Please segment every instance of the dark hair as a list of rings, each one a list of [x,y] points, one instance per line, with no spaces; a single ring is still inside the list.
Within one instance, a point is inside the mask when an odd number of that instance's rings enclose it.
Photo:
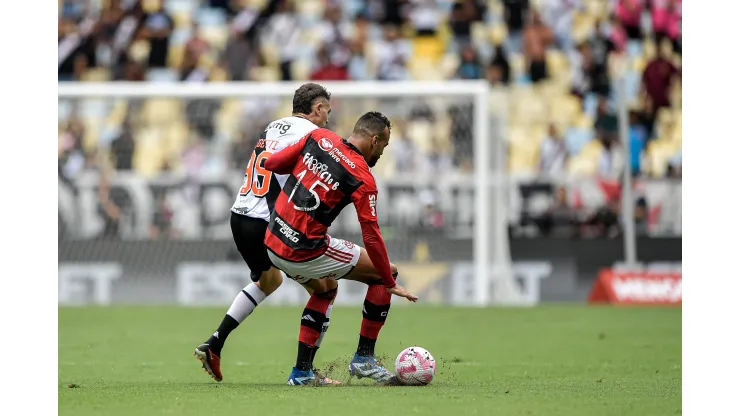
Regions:
[[[359,118],[354,127],[353,132],[362,135],[369,137],[382,134],[383,130],[387,127],[390,132],[391,128],[391,123],[386,116],[379,112],[373,111],[366,113]]]
[[[307,83],[300,86],[295,92],[293,99],[293,108],[292,112],[295,114],[311,114],[314,101],[322,97],[328,101],[330,100],[331,94],[321,85],[314,83]]]

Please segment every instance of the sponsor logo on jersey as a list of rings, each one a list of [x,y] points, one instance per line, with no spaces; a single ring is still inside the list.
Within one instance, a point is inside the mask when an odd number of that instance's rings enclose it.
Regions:
[[[285,135],[292,126],[292,123],[286,120],[279,120],[273,122],[269,124],[266,130],[273,129],[278,129],[281,135]]]
[[[298,232],[294,230],[279,217],[274,218],[281,227],[279,232],[285,236],[294,243],[298,243],[299,239]]]
[[[334,147],[333,143],[330,139],[326,138],[322,138],[317,141],[322,150],[326,151],[335,161],[339,162],[343,161],[349,166],[354,169],[356,167],[354,162],[345,156],[339,149]]]
[[[320,139],[319,140],[319,146],[325,151],[329,152],[334,147],[333,143],[330,139],[326,138],[322,138]]]
[[[375,194],[371,194],[368,196],[369,202],[369,206],[371,210],[371,214],[374,218],[376,215],[376,208],[377,198]]]
[[[355,163],[344,155],[338,148],[333,148],[329,153],[329,154],[334,160],[338,162],[343,161],[350,167],[354,169],[355,167]]]

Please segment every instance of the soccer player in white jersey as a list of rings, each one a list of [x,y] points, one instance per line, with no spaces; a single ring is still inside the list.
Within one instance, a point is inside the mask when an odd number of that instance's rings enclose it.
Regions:
[[[237,295],[218,328],[206,342],[195,348],[195,355],[202,363],[204,369],[218,382],[223,379],[220,363],[221,352],[228,335],[251,314],[253,310],[282,284],[283,273],[274,267],[268,256],[264,241],[272,210],[288,175],[276,175],[264,169],[264,162],[272,154],[300,140],[310,132],[326,126],[331,111],[330,95],[323,86],[313,83],[307,83],[298,88],[294,94],[292,115],[271,122],[260,137],[246,169],[243,184],[232,207],[230,224],[236,246],[250,270],[253,283],[249,284]],[[335,289],[317,295],[333,300],[337,293]],[[322,340],[329,323],[327,318],[322,333]],[[333,382],[325,378],[324,382]]]

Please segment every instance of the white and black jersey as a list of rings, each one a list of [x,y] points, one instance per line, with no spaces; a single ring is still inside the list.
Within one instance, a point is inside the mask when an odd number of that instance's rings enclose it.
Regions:
[[[244,181],[237,195],[231,210],[234,213],[263,220],[268,222],[276,200],[286,180],[289,175],[277,175],[264,169],[264,162],[269,156],[298,141],[318,127],[310,121],[302,117],[290,116],[271,122],[262,134],[255,147],[245,171]]]

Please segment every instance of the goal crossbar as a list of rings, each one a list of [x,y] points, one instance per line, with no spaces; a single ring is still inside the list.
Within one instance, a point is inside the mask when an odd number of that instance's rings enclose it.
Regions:
[[[285,97],[293,95],[304,82],[241,82],[185,83],[179,84],[165,83],[114,82],[116,83],[77,83],[73,84],[63,83],[58,84],[58,96],[66,98],[88,98],[95,97],[128,98],[165,97],[178,98],[213,98],[241,96],[278,96]],[[379,82],[375,81],[359,82],[334,82],[321,82],[333,96],[351,97],[410,96],[465,96],[488,95],[489,87],[484,81],[414,82]]]

